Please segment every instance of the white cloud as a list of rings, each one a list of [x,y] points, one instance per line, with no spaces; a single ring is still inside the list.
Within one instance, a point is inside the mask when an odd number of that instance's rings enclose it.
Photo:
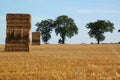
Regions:
[[[103,9],[96,9],[98,10],[94,9],[96,10],[92,9],[81,9],[77,10],[77,13],[84,14],[93,14],[98,13],[111,14],[120,14],[120,10],[109,10],[105,9],[107,10]]]

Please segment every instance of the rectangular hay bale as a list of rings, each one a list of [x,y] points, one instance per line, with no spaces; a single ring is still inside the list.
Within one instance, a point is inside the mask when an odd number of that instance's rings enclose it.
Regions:
[[[29,14],[7,14],[6,18],[7,24],[6,40],[5,43],[6,41],[5,47],[5,51],[11,52],[20,51],[28,51],[26,52],[30,51],[30,36],[31,22],[31,15]]]
[[[32,45],[40,45],[40,32],[32,32]]]

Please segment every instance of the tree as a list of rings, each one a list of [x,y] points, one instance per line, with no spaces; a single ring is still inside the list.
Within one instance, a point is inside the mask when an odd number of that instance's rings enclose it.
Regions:
[[[95,38],[96,39],[98,44],[102,41],[106,40],[105,39],[104,33],[107,32],[111,32],[112,33],[114,28],[114,24],[112,23],[108,20],[109,21],[102,20],[98,20],[95,22],[91,22],[86,25],[86,28],[90,29],[90,31],[88,33],[90,37],[91,38]]]
[[[52,28],[54,21],[52,19],[48,19],[46,20],[42,20],[39,24],[37,21],[36,25],[37,27],[36,31],[40,32],[42,37],[42,41],[46,43],[44,44],[47,44],[49,39],[51,38],[51,33],[53,26]]]
[[[117,31],[120,32],[120,30]]]
[[[76,34],[78,34],[78,29],[76,25],[77,24],[75,24],[73,19],[65,15],[64,15],[57,17],[57,18],[54,23],[55,29],[55,31],[56,35],[60,35],[61,39],[59,39],[58,43],[60,40],[62,44],[64,44],[66,39],[66,37],[70,38],[74,36]]]

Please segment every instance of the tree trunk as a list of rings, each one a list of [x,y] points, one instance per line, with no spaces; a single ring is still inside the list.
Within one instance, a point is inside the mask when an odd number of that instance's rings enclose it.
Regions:
[[[97,41],[98,44],[100,44],[99,38]]]
[[[62,44],[65,44],[65,39],[63,37],[62,42]]]
[[[62,36],[62,44],[65,44],[65,36]]]
[[[98,35],[97,43],[100,44],[100,37]]]
[[[60,34],[62,40],[62,44],[65,44],[65,33],[63,31],[62,34]]]
[[[47,41],[44,43],[47,44]]]

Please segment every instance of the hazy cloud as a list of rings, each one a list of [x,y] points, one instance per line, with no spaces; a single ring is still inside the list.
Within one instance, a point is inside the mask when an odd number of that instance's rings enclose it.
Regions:
[[[120,10],[109,10],[105,9],[107,10],[103,9],[104,10],[100,9],[94,10],[90,9],[92,10],[88,9],[80,9],[76,11],[81,14],[91,14],[98,13],[102,13],[107,14],[105,13],[110,14],[120,14]]]
[[[0,24],[0,26],[7,26],[4,24]]]
[[[41,20],[45,20],[50,18],[46,16],[33,16],[32,19],[32,21],[37,22],[41,22]]]
[[[0,15],[0,23],[6,20],[6,16]]]

